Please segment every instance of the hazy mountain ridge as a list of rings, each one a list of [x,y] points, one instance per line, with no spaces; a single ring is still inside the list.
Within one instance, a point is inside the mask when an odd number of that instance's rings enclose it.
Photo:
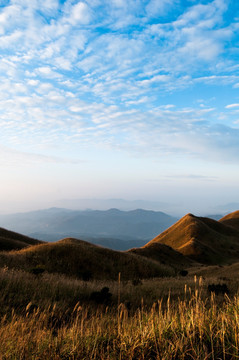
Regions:
[[[138,209],[139,210],[123,211],[116,209],[110,209],[106,211],[94,210],[84,211],[53,208],[49,209],[31,212],[0,216],[0,226],[12,229],[15,231],[29,235],[32,234],[49,234],[49,241],[53,234],[84,238],[89,237],[96,238],[109,237],[125,240],[145,240],[147,241],[174,223],[178,219],[162,212],[158,212]],[[44,240],[48,240],[45,236]]]

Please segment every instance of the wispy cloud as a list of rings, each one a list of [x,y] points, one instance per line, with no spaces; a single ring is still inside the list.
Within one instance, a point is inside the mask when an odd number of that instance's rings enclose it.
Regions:
[[[239,103],[235,103],[237,104],[230,104],[224,107],[227,109],[239,108],[237,107],[239,107]]]
[[[18,166],[25,167],[23,166],[33,165],[33,164],[37,166],[42,163],[43,164],[49,163],[56,164],[78,164],[83,162],[82,160],[78,159],[73,160],[73,159],[59,157],[55,156],[51,156],[35,153],[16,151],[15,149],[3,146],[0,145],[0,166],[8,166],[6,167]]]
[[[218,177],[216,176],[211,176],[195,174],[184,174],[186,175],[180,174],[175,174],[173,175],[168,176],[165,178],[173,179],[177,178],[178,179],[193,180],[198,181],[217,181],[218,179]]]

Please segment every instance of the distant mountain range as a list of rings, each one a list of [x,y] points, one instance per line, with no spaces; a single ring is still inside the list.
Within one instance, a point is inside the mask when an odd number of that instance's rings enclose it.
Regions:
[[[116,198],[110,199],[90,198],[79,198],[77,199],[62,199],[55,202],[53,206],[60,208],[64,208],[78,210],[94,209],[95,210],[107,210],[112,208],[116,208],[123,211],[128,211],[136,209],[141,209],[157,211],[162,211],[169,214],[180,217],[186,212],[187,207],[179,202],[176,203],[160,201],[139,200],[128,200]],[[213,206],[209,206],[209,208],[207,204],[208,213],[221,213],[226,214],[234,211],[239,208],[239,203],[232,202],[225,204],[216,204]],[[205,215],[205,205],[199,206],[198,205],[194,207],[192,203],[192,209],[189,211],[199,211],[200,216]]]
[[[94,198],[90,199],[84,198],[79,199],[66,199],[58,200],[54,206],[61,208],[65,208],[77,210],[84,210],[88,209],[93,210],[91,209],[98,210],[107,210],[112,208],[116,208],[123,211],[128,211],[137,209],[141,209],[158,211],[162,209],[169,209],[171,205],[164,202],[157,201],[135,200],[128,200],[116,198],[112,199],[100,199]],[[169,210],[162,210],[167,212]]]
[[[59,208],[49,208],[51,209],[8,215],[0,215],[0,226],[6,228],[10,228],[15,231],[47,241],[55,241],[65,237],[83,238],[97,244],[120,250],[125,250],[130,247],[141,246],[158,234],[170,226],[178,219],[162,212],[150,211],[141,209],[129,211],[121,211],[117,209],[112,209],[104,211],[96,210],[90,210],[84,211],[63,209]]]

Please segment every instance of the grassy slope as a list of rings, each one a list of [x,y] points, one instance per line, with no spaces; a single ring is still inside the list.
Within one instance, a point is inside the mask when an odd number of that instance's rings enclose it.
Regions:
[[[191,214],[187,214],[175,224],[161,234],[159,235],[146,245],[146,247],[150,246],[154,243],[161,243],[170,246],[184,255],[188,256],[193,259],[203,263],[212,264],[235,261],[239,257],[239,231],[236,229],[214,220],[208,218],[198,217]]]
[[[51,273],[60,273],[81,278],[88,277],[96,279],[117,279],[120,271],[122,279],[137,278],[146,278],[160,276],[169,276],[174,274],[173,269],[168,265],[164,265],[152,260],[134,254],[116,251],[97,246],[84,241],[69,238],[53,243],[41,244],[36,246],[32,246],[21,250],[8,253],[0,253],[0,265],[5,265],[11,267],[28,270],[34,267],[39,266]]]
[[[141,256],[155,260],[163,264],[170,264],[176,269],[183,269],[181,268],[192,266],[194,262],[190,259],[184,256],[179,252],[174,250],[172,247],[156,242],[151,242],[140,248],[135,248],[128,250],[129,253],[133,253]]]
[[[7,230],[3,228],[0,228],[0,249],[1,251],[5,251],[21,249],[27,247],[31,245],[34,245],[42,243],[41,241],[22,235],[18,233]]]

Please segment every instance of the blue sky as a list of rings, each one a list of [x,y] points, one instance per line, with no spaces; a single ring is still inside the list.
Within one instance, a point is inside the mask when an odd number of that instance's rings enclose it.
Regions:
[[[61,1],[13,0],[0,2],[0,166],[1,172],[0,211],[17,211],[54,205],[60,199],[91,198],[114,198],[154,200],[171,203],[171,209],[199,212],[227,202],[239,202],[239,6],[235,0],[196,1],[192,0],[110,0]]]

